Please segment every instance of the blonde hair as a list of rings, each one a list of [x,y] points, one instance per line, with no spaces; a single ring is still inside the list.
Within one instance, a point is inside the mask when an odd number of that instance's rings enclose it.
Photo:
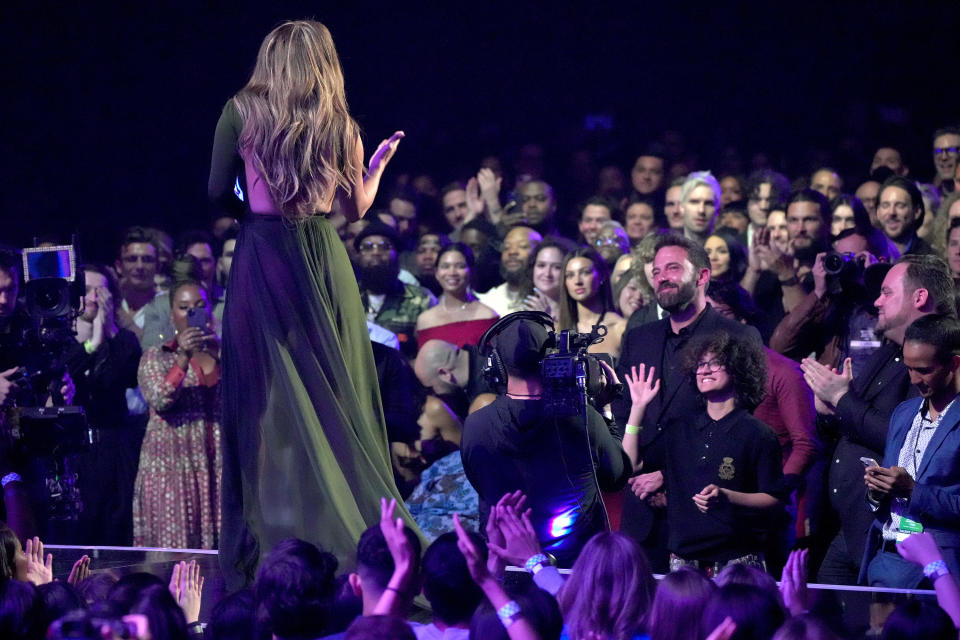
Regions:
[[[275,203],[288,218],[298,219],[313,215],[337,186],[350,194],[355,174],[362,170],[354,157],[360,129],[349,113],[340,63],[329,29],[317,21],[293,21],[282,24],[268,34],[261,45],[253,73],[247,85],[235,96],[234,101],[244,124],[239,140],[239,147],[244,156],[262,176]]]

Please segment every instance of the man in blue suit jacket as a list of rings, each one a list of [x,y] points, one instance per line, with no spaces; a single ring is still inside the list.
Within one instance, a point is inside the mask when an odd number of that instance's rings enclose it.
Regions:
[[[927,577],[935,580],[946,571],[960,577],[960,402],[956,402],[956,375],[960,362],[960,323],[955,316],[926,315],[913,322],[906,330],[903,348],[903,361],[912,382],[922,396],[902,402],[892,414],[882,466],[868,466],[865,473],[868,500],[876,511],[876,517],[869,533],[861,573],[872,587],[916,588]],[[930,532],[943,551],[946,568],[933,563],[924,569],[906,561],[896,551],[896,544],[912,533],[919,531]]]

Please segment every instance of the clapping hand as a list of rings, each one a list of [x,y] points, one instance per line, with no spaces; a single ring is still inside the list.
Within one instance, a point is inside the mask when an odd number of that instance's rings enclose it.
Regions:
[[[839,372],[818,362],[812,358],[804,358],[801,363],[801,367],[805,381],[817,397],[826,404],[832,407],[836,407],[841,398],[848,392],[853,379],[852,362],[850,358],[846,358]]]
[[[501,525],[501,518],[507,507],[512,507],[517,510],[522,510],[526,503],[526,497],[521,491],[517,491],[505,494],[490,511],[485,528],[489,547],[506,545],[506,540]],[[495,553],[489,553],[487,564],[489,572],[497,577],[503,574],[505,567],[505,560]]]
[[[795,550],[790,553],[782,572],[780,588],[784,603],[792,615],[799,615],[805,612],[808,607],[807,602],[808,598],[807,581],[807,560],[808,550]]]
[[[44,559],[43,544],[38,537],[26,540],[25,554],[27,560],[25,581],[30,582],[37,586],[51,582],[53,580],[52,569],[52,554],[47,554]]]
[[[67,579],[68,584],[75,586],[90,576],[90,556],[84,555],[75,562]]]
[[[169,590],[183,611],[187,622],[190,623],[198,621],[201,604],[202,590],[204,579],[200,574],[200,568],[195,559],[188,562],[182,561],[174,565],[169,586]]]
[[[466,561],[469,572],[475,583],[482,586],[484,582],[490,580],[492,576],[480,553],[464,528],[459,519],[459,514],[454,513],[453,517],[454,525],[458,540],[458,547]]]
[[[524,566],[527,560],[534,556],[542,553],[542,549],[531,520],[532,510],[509,504],[501,506],[497,504],[498,520],[503,542],[488,540],[488,547],[491,556],[496,555],[504,561],[517,566]]]
[[[484,201],[481,196],[481,190],[478,181],[476,177],[471,177],[468,181],[465,188],[466,200],[468,207],[468,213],[464,220],[461,222],[461,226],[469,222],[478,216],[482,215],[485,205]]]

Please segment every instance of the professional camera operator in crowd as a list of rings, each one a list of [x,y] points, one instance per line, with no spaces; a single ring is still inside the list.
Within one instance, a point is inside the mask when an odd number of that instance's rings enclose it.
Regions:
[[[78,289],[77,283],[48,276],[24,286],[22,255],[15,251],[1,250],[0,255],[0,400],[0,482],[3,492],[6,522],[22,537],[42,534],[47,540],[69,535],[70,526],[51,527],[51,517],[67,522],[74,520],[79,510],[79,495],[74,475],[66,460],[77,444],[77,439],[86,439],[82,410],[64,407],[72,403],[75,388],[64,364],[64,352],[72,331],[73,298]],[[57,247],[51,250],[59,255],[52,261],[38,260],[38,266],[61,268],[72,264],[72,248]]]
[[[629,459],[600,413],[583,398],[592,390],[591,402],[603,407],[616,385],[601,385],[600,362],[585,353],[595,334],[586,336],[564,332],[554,341],[552,319],[543,312],[517,312],[497,321],[480,340],[481,347],[488,350],[488,374],[504,387],[493,403],[468,416],[461,443],[462,459],[467,477],[480,496],[481,523],[486,521],[492,508],[503,495],[519,490],[530,498],[532,524],[545,551],[554,555],[560,566],[570,566],[591,535],[609,529],[600,491],[617,491],[625,485],[630,472]],[[542,364],[553,341],[561,345],[560,352]],[[585,389],[578,390],[577,370],[585,372]],[[607,380],[616,380],[611,368],[605,366]]]

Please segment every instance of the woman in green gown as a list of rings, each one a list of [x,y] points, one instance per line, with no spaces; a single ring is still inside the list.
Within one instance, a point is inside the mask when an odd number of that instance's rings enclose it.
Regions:
[[[244,175],[250,214],[241,227],[235,249],[223,321],[223,485],[220,563],[229,589],[252,581],[261,556],[286,537],[298,537],[318,544],[348,562],[363,531],[380,520],[380,496],[399,497],[394,484],[374,362],[357,284],[346,251],[326,215],[334,205],[351,221],[363,216],[374,200],[382,173],[404,133],[398,132],[380,144],[364,173],[362,141],[347,108],[342,71],[330,33],[321,23],[297,20],[277,27],[263,41],[250,82],[226,104],[216,130],[209,186],[210,197],[217,201],[230,193],[238,176]]]

